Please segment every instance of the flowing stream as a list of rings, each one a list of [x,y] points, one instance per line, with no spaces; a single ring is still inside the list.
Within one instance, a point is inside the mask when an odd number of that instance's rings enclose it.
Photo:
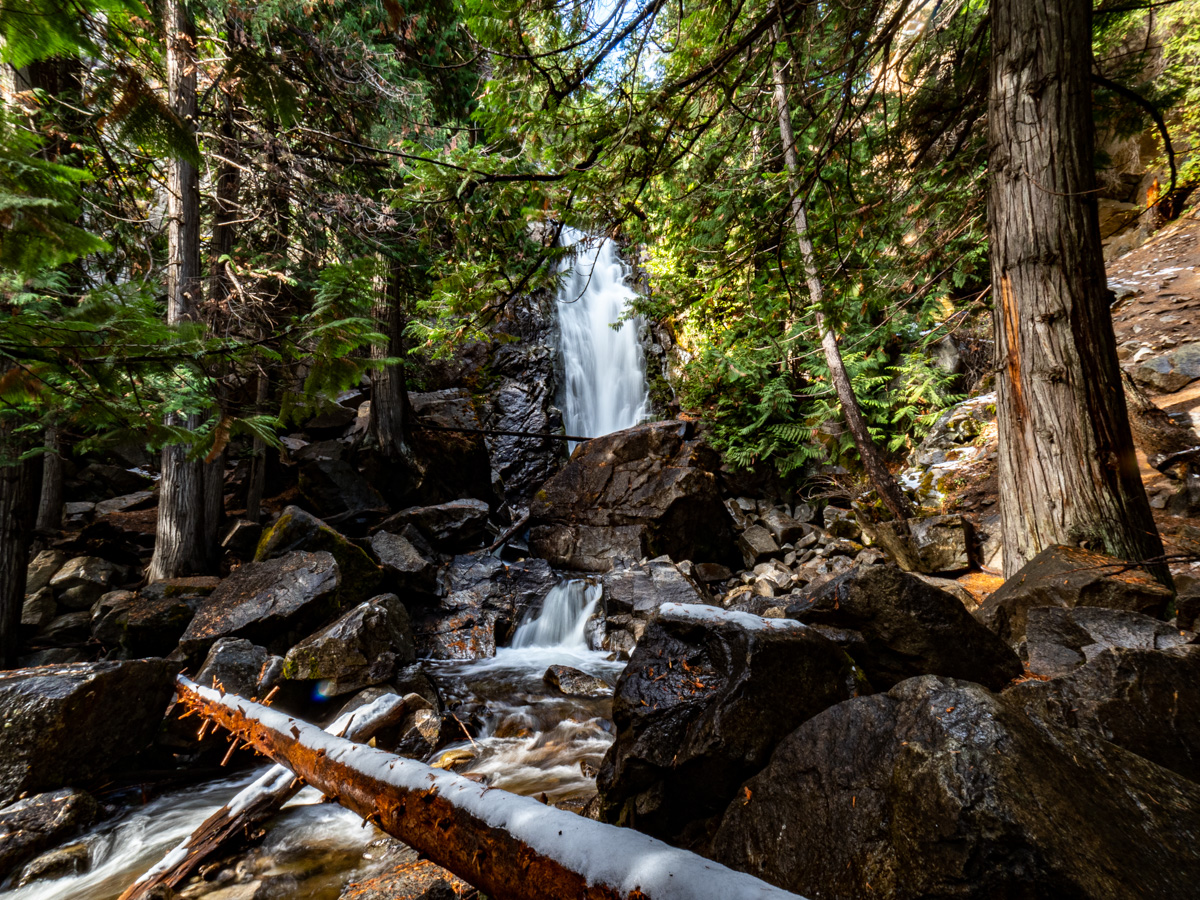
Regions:
[[[631,272],[618,255],[616,245],[607,238],[598,240],[569,227],[562,230],[562,243],[577,248],[574,260],[564,263],[564,275],[557,298],[560,330],[560,347],[564,371],[564,420],[568,434],[594,438],[636,425],[649,414],[645,356],[638,338],[642,323],[639,316],[622,321],[635,294],[628,281]]]

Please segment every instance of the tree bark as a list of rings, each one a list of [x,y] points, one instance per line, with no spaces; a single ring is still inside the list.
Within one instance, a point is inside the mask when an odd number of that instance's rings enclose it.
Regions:
[[[199,573],[207,569],[209,552],[206,542],[203,462],[188,459],[186,447],[177,445],[163,448],[155,549],[148,574],[151,581]],[[191,161],[178,155],[170,161],[168,196],[168,262],[167,267],[168,325],[199,321],[201,283],[199,233],[200,215],[198,171]],[[167,0],[165,7],[167,78],[170,107],[186,128],[194,133],[197,111],[195,49],[195,28],[186,0]],[[196,421],[188,421],[188,427],[196,427]]]
[[[261,507],[266,481],[266,461],[267,445],[262,439],[256,436],[252,442],[251,466],[248,482],[245,517],[252,522],[258,522],[261,516]],[[260,370],[256,379],[256,392],[255,413],[262,414],[269,396],[269,383],[265,371]]]
[[[42,458],[42,481],[35,529],[39,535],[53,535],[58,533],[62,527],[64,506],[63,465],[60,448],[59,432],[57,426],[47,426],[45,437],[46,452]]]
[[[814,309],[821,346],[846,423],[860,456],[866,473],[882,502],[897,519],[907,519],[911,514],[910,505],[891,474],[863,416],[835,336],[823,311],[824,295],[823,287],[816,265],[814,248],[809,236],[806,207],[801,193],[800,170],[782,61],[775,56],[772,60],[775,104],[792,199],[792,217],[806,278],[807,287]],[[773,38],[777,44],[781,42],[780,24],[773,25]]]
[[[372,387],[370,415],[370,429],[381,451],[388,459],[407,460],[411,458],[407,432],[408,400],[403,362],[392,364],[371,372]],[[373,345],[371,351],[374,359],[402,358],[404,319],[401,267],[393,261],[388,274],[386,287],[375,304],[374,314],[380,330],[387,338],[387,345]]]
[[[992,53],[989,101],[989,221],[992,281],[997,304],[993,321],[998,359],[999,484],[1005,575],[1010,576],[1039,552],[1054,544],[1084,545],[1134,563],[1163,556],[1162,546],[1138,471],[1115,346],[1100,239],[1093,164],[1094,144],[1090,76],[1092,67],[1091,0],[998,0],[992,4]],[[1145,567],[1164,584],[1172,583],[1166,566],[1160,562]]]

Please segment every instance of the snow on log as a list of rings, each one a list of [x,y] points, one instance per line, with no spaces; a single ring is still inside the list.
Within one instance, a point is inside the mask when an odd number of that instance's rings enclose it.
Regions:
[[[183,882],[208,858],[235,835],[244,834],[277,813],[285,803],[302,789],[304,782],[284,766],[276,764],[204,821],[195,831],[121,894],[119,900],[140,900],[161,885],[173,888]],[[413,693],[403,697],[390,693],[377,698],[371,703],[344,714],[325,729],[328,733],[356,741],[367,741],[378,732],[400,722],[419,697]]]
[[[309,784],[497,900],[781,900],[798,896],[630,829],[603,824],[499,789],[489,788],[452,773],[331,735],[314,726],[234,695],[202,687],[181,676],[176,680],[180,700],[289,768]]]

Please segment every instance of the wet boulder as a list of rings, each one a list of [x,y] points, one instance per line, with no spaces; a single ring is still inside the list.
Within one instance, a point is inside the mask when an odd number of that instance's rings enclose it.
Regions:
[[[558,566],[587,571],[606,571],[617,557],[633,559],[666,555],[672,559],[738,565],[740,555],[734,543],[731,518],[720,497],[717,480],[720,463],[716,453],[693,434],[689,423],[674,421],[645,424],[588,441],[577,448],[570,461],[535,494],[530,511],[530,549]]]
[[[612,693],[611,687],[601,678],[590,675],[575,668],[563,665],[553,665],[548,668],[543,676],[543,682],[567,696],[580,697],[598,697],[607,696]]]
[[[855,698],[808,720],[780,743],[769,763],[728,806],[708,850],[715,860],[805,896],[843,900],[874,896],[902,899],[987,900],[994,898],[1103,897],[1115,900],[1189,895],[1200,877],[1200,856],[1194,850],[1200,827],[1200,786],[1089,734],[1042,725],[978,685],[929,676],[904,681],[885,694]]]
[[[475,548],[480,544],[485,534],[489,511],[488,503],[474,499],[463,499],[431,506],[407,508],[391,516],[380,526],[380,530],[390,530],[397,531],[410,524],[416,527],[434,547],[451,552]]]
[[[301,464],[299,476],[299,490],[305,501],[323,517],[344,516],[387,508],[387,502],[365,477],[347,461],[340,459],[312,459]]]
[[[4,723],[4,740],[0,744],[0,802],[11,801],[24,791],[54,790],[66,784],[84,782],[101,774],[118,761],[143,749],[156,734],[172,691],[173,668],[163,659],[149,659],[62,665],[0,672],[0,718]]]
[[[600,577],[606,626],[603,640],[605,649],[620,651],[630,649],[641,637],[648,621],[652,619],[663,603],[694,604],[712,604],[712,598],[707,588],[685,573],[682,568],[664,556],[644,563],[619,562]]]
[[[220,637],[243,637],[276,651],[283,651],[339,612],[340,569],[333,556],[327,552],[290,551],[279,557],[260,562],[247,563],[234,570],[202,604],[180,640],[180,649],[190,657],[200,656]]]
[[[117,575],[118,569],[113,563],[95,556],[73,558],[67,561],[48,582],[56,594],[59,605],[67,610],[77,610],[88,609],[103,594],[107,591]]]
[[[164,656],[171,653],[191,621],[200,602],[200,597],[147,596],[137,595],[115,604],[100,616],[92,615],[92,635],[107,647],[120,647],[128,656]]]
[[[265,649],[244,638],[220,638],[213,644],[194,678],[196,683],[206,687],[219,687],[225,691],[251,698],[264,696],[274,685],[282,671],[282,660]]]
[[[762,514],[761,519],[762,526],[767,529],[771,536],[778,545],[789,543],[794,544],[796,540],[804,537],[813,532],[812,526],[798,521],[782,509],[773,507]]]
[[[760,561],[781,555],[780,547],[768,529],[760,525],[750,525],[738,535],[737,542],[742,554],[743,561],[747,567],[752,567]]]
[[[330,625],[296,645],[286,655],[283,674],[288,680],[321,680],[324,696],[336,696],[387,682],[398,670],[416,661],[414,643],[408,613],[395,594],[383,594],[356,606]]]
[[[1166,622],[1128,611],[1089,607],[1033,607],[1027,613],[1027,647],[1028,669],[1035,675],[1053,677],[1068,674],[1108,649],[1120,648],[1127,649],[1160,650],[1192,643],[1196,639],[1194,634],[1182,631]]]
[[[974,614],[980,621],[1013,647],[1022,648],[1026,638],[1027,611],[1036,607],[1094,607],[1132,611],[1160,619],[1172,596],[1171,592],[1142,570],[1126,567],[1123,563],[1099,553],[1057,544],[1039,553],[985,600]]]
[[[261,562],[280,557],[292,551],[328,552],[338,563],[344,602],[348,604],[362,601],[373,595],[381,583],[381,571],[365,550],[312,514],[294,505],[286,507],[275,522],[263,532],[254,555],[255,562]]]
[[[55,617],[38,632],[37,637],[38,642],[59,645],[81,644],[90,638],[92,618],[91,614],[87,609],[64,613]]]
[[[802,624],[783,619],[767,619],[712,607],[668,604],[660,608],[618,680],[613,698],[613,718],[618,737],[605,756],[598,778],[601,817],[672,842],[688,844],[697,840],[732,798],[742,782],[765,766],[776,743],[808,718],[852,696],[857,688],[849,659],[835,645]]]
[[[89,854],[88,845],[84,842],[81,841],[49,851],[35,858],[24,867],[17,882],[19,888],[40,880],[50,880],[80,874],[88,870],[89,862]]]
[[[976,621],[957,598],[891,566],[856,567],[808,593],[787,608],[787,615],[800,621],[856,631],[863,637],[862,648],[853,658],[876,688],[886,689],[907,678],[927,673],[969,680],[998,690],[1023,672],[1020,660],[1009,647]]]
[[[372,553],[383,569],[387,585],[399,594],[406,595],[410,593],[431,594],[436,592],[438,571],[437,564],[423,553],[404,535],[380,530],[372,536],[370,543]]]
[[[99,814],[99,807],[94,798],[86,792],[70,788],[33,795],[0,808],[0,883],[30,859],[73,836],[96,819]]]

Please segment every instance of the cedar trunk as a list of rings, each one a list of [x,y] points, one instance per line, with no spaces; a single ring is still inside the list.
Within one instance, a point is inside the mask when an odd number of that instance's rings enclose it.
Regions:
[[[387,458],[398,461],[411,458],[407,437],[408,396],[403,362],[385,366],[372,372],[372,395],[370,411],[370,428],[381,451]],[[378,328],[387,338],[387,345],[374,345],[371,351],[375,359],[402,358],[404,319],[401,265],[393,262],[388,273],[387,284],[378,301],[374,313]]]
[[[62,527],[64,508],[63,462],[60,454],[61,446],[59,430],[56,426],[47,426],[45,440],[46,453],[42,456],[42,482],[35,529],[39,535],[56,536]]]
[[[992,62],[989,101],[989,219],[992,281],[997,302],[994,319],[998,366],[999,478],[1006,577],[1051,544],[1084,544],[1122,559],[1140,561],[1162,556],[1163,550],[1138,471],[1117,358],[1100,239],[1093,164],[1094,142],[1090,78],[1092,68],[1090,0],[996,0],[992,6]],[[1171,583],[1165,564],[1146,566],[1163,583]]]
[[[206,542],[203,462],[188,459],[186,448],[178,445],[163,449],[155,549],[149,571],[149,580],[154,581],[203,572],[207,567],[209,554]],[[198,169],[190,160],[177,156],[170,161],[168,197],[169,220],[167,281],[168,325],[198,321],[201,289],[199,231],[200,214]],[[171,108],[187,129],[194,131],[197,111],[194,24],[187,4],[181,0],[167,0],[165,8],[168,89]],[[195,428],[196,421],[188,421],[188,426]]]

